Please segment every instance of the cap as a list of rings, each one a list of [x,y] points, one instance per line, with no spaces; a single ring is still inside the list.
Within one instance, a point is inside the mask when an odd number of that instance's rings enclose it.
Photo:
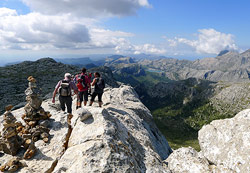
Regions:
[[[65,73],[64,77],[67,78],[71,78],[71,74],[69,73]]]

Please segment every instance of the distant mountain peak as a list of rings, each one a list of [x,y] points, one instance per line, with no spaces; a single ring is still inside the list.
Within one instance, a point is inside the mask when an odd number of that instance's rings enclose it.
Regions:
[[[243,52],[242,53],[242,54],[249,53],[250,53],[250,49],[247,50]]]
[[[53,58],[47,57],[46,58],[42,58],[36,61],[41,63],[42,62],[46,63],[47,62],[53,63],[57,63]]]
[[[220,51],[221,52],[217,55],[220,56],[221,56],[228,53],[229,52],[231,51],[228,50],[224,50]]]

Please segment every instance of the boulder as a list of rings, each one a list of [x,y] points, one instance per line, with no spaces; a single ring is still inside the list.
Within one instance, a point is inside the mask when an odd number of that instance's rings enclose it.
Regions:
[[[209,164],[206,158],[199,153],[194,149],[190,147],[186,148],[181,148],[177,150],[173,151],[173,152],[166,160],[167,163],[170,170],[175,173],[185,173],[189,172],[192,173],[196,173],[209,172]]]
[[[250,172],[250,108],[237,114],[234,118],[221,120],[216,120],[205,126],[199,131],[198,137],[201,150],[204,155],[209,161],[215,165],[222,165],[236,172]]]
[[[90,113],[87,109],[83,108],[81,108],[77,110],[77,113],[81,121],[84,121],[92,116],[91,111]]]

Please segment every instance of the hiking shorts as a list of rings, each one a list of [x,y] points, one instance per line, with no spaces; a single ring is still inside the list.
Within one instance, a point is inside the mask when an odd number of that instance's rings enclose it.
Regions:
[[[93,92],[91,99],[91,101],[94,101],[96,96],[98,96],[98,102],[102,102],[102,98],[103,92],[101,93]]]
[[[59,96],[60,106],[63,111],[65,111],[65,109],[67,106],[67,111],[68,113],[72,113],[72,100],[71,96]],[[66,107],[65,106],[66,104]]]
[[[81,102],[86,101],[88,101],[88,91],[81,91],[83,92],[78,92],[79,98],[80,103]]]

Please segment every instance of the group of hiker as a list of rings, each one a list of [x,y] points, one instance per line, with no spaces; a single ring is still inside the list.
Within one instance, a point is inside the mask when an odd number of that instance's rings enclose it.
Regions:
[[[67,107],[67,111],[70,115],[72,112],[72,90],[75,92],[73,93],[77,95],[77,100],[76,109],[80,108],[82,105],[82,101],[85,107],[86,106],[88,101],[88,96],[91,95],[91,99],[89,105],[90,106],[92,106],[96,96],[98,96],[98,103],[100,108],[102,105],[102,99],[103,91],[105,87],[105,83],[99,72],[95,72],[93,81],[91,83],[92,73],[87,74],[87,72],[86,68],[82,68],[82,69],[81,73],[77,74],[78,75],[73,76],[69,73],[65,73],[64,78],[64,79],[59,81],[56,86],[54,92],[53,91],[52,103],[55,103],[55,97],[58,92],[59,94],[59,99],[60,105],[62,110],[65,111],[66,106]],[[92,93],[91,90],[91,86],[94,86],[94,90]]]

